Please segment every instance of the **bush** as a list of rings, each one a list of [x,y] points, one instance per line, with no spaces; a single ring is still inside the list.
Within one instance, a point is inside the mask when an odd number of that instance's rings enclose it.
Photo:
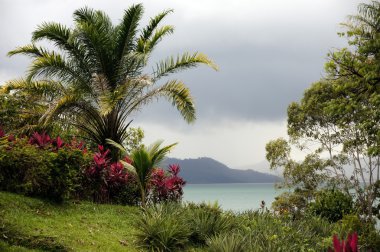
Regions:
[[[364,251],[379,251],[378,248],[380,248],[380,232],[375,228],[376,222],[367,222],[360,219],[358,215],[353,214],[349,214],[344,216],[340,221],[336,223],[334,230],[335,234],[342,238],[346,237],[350,234],[356,232],[359,234],[359,247]]]
[[[324,190],[317,193],[316,197],[315,202],[310,204],[310,210],[315,213],[315,214],[327,219],[332,222],[336,222],[342,219],[345,214],[350,214],[353,210],[353,204],[352,197],[338,190],[333,189],[331,190]]]
[[[182,177],[178,176],[181,167],[177,164],[174,165],[169,165],[168,170],[169,171],[165,173],[164,169],[157,168],[153,170],[150,179],[150,185],[149,200],[154,203],[171,202],[180,202],[182,198],[183,194],[183,187],[186,183]]]
[[[186,216],[186,220],[191,229],[192,233],[190,238],[194,243],[204,245],[202,244],[206,244],[206,240],[213,236],[229,231],[234,230],[237,226],[236,219],[230,212],[223,213],[218,205],[213,205],[215,206],[203,204],[198,205],[194,204],[187,207]]]
[[[110,150],[103,147],[104,146],[98,145],[98,152],[94,153],[91,165],[84,171],[87,179],[88,190],[91,194],[94,201],[101,203],[113,203],[136,204],[140,201],[134,197],[139,195],[137,181],[135,175],[127,170],[121,162],[111,162]]]
[[[41,197],[58,202],[73,197],[81,187],[83,167],[87,166],[89,161],[89,156],[83,152],[83,150],[69,144],[64,145],[62,140],[59,138],[52,140],[45,134],[40,134],[36,133],[29,139],[25,138],[18,138],[12,139],[7,144],[0,146],[0,153],[3,153],[0,157],[0,190],[22,193],[27,195]]]
[[[172,204],[167,205],[158,205],[145,209],[143,213],[135,224],[135,227],[137,231],[136,236],[138,245],[150,251],[170,252],[171,251],[180,251],[184,249],[188,243],[191,232],[189,227],[185,221],[184,222],[183,210],[180,205]]]
[[[208,251],[213,252],[242,252],[249,251],[248,249],[249,247],[246,240],[246,237],[238,233],[228,233],[230,234],[225,233],[217,236],[207,239]]]

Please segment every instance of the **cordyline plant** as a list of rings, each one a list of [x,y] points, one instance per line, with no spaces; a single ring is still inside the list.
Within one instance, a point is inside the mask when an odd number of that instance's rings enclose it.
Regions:
[[[183,193],[183,187],[186,183],[182,177],[178,176],[181,167],[177,164],[173,164],[168,167],[169,168],[167,173],[162,169],[156,168],[152,171],[150,181],[150,193],[149,197],[152,202],[155,203],[167,201],[172,201],[177,202],[181,201]]]
[[[121,162],[112,162],[110,156],[110,150],[99,144],[98,148],[98,152],[94,153],[93,163],[86,171],[86,177],[90,180],[90,184],[92,188],[93,192],[93,200],[96,202],[105,202],[109,201],[109,196],[110,189],[116,187],[125,185],[127,183],[129,175],[127,171]]]
[[[333,251],[330,247],[328,250],[328,252],[358,252],[358,235],[356,232],[352,234],[349,234],[346,240],[342,240],[340,241],[337,235],[334,235],[333,238],[333,243],[334,249]]]
[[[153,51],[164,37],[173,33],[173,26],[167,25],[161,26],[161,22],[172,10],[164,11],[153,17],[145,27],[138,28],[143,14],[143,7],[140,3],[132,6],[125,11],[120,23],[116,25],[112,24],[110,17],[103,12],[86,7],[76,10],[73,15],[74,23],[72,28],[53,22],[46,22],[42,24],[33,32],[31,44],[17,48],[8,55],[25,54],[33,59],[26,79],[10,81],[1,88],[3,92],[8,93],[13,90],[44,97],[47,109],[40,119],[41,124],[46,125],[55,120],[67,118],[92,141],[112,149],[111,154],[114,162],[119,158],[118,150],[107,143],[106,138],[121,144],[125,141],[131,113],[138,111],[142,106],[160,97],[167,98],[177,109],[188,123],[195,120],[195,106],[188,87],[181,80],[162,80],[167,76],[182,70],[195,67],[201,64],[217,69],[216,65],[205,55],[201,53],[185,53],[176,57],[169,57],[154,64],[152,73],[145,70],[149,59]],[[54,51],[35,44],[43,39],[53,44]]]
[[[157,142],[147,148],[143,146],[133,151],[130,157],[127,156],[122,160],[113,163],[110,157],[110,150],[100,145],[98,147],[98,152],[94,153],[93,161],[93,165],[86,170],[86,176],[90,181],[93,191],[94,201],[101,202],[107,202],[109,198],[110,189],[119,187],[136,181],[140,190],[141,204],[144,208],[148,202],[157,203],[167,201],[180,201],[183,194],[183,188],[185,181],[178,175],[180,170],[179,165],[170,165],[167,174],[162,168],[156,168],[158,165],[175,144],[160,148],[161,142]],[[118,146],[124,153],[125,151],[122,146]]]

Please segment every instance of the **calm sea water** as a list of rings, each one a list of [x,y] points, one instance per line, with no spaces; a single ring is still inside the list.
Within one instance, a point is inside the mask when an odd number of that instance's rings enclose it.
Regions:
[[[282,193],[284,190],[275,189],[275,184],[271,183],[231,183],[227,184],[187,184],[184,188],[184,201],[189,201],[198,203],[203,202],[213,202],[217,201],[221,207],[225,210],[242,211],[252,209],[259,209],[262,200],[266,201],[266,206],[269,208],[275,197]]]

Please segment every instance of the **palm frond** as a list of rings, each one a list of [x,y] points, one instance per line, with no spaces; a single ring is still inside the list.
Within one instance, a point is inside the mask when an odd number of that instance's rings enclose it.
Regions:
[[[168,26],[161,27],[161,28],[156,30],[154,34],[150,39],[143,41],[144,40],[139,40],[138,47],[143,49],[143,52],[146,53],[151,53],[155,47],[163,38],[165,36],[172,34],[174,31],[174,27],[172,26],[166,25]]]
[[[176,59],[172,57],[160,62],[157,64],[153,74],[154,76],[154,80],[157,80],[172,73],[178,72],[178,71],[190,68],[195,67],[200,64],[204,64],[209,66],[213,68],[214,70],[218,70],[218,66],[204,54],[200,53],[188,54],[190,53],[185,53],[181,56],[178,55]]]
[[[147,180],[149,179],[149,175],[152,169],[152,165],[151,160],[149,156],[149,154],[145,148],[141,148],[136,150],[131,153],[131,158],[133,161],[133,165],[135,169],[137,176],[140,185],[145,189],[147,185]]]
[[[154,31],[158,26],[161,21],[169,14],[173,12],[173,11],[174,10],[170,9],[162,12],[155,16],[156,17],[151,18],[149,23],[142,31],[142,35],[141,33],[140,39],[145,40],[151,39],[150,38]]]
[[[97,73],[101,72],[108,78],[112,78],[113,74],[114,62],[113,56],[114,40],[113,41],[114,29],[111,20],[104,12],[94,10],[86,7],[76,10],[74,13],[74,19],[76,23],[77,30],[76,28],[74,35],[83,46],[85,46],[89,59],[94,60],[93,64]]]
[[[54,118],[60,115],[60,114],[69,110],[72,112],[76,112],[77,108],[78,109],[82,110],[83,106],[86,106],[80,96],[73,94],[66,94],[53,103],[49,105],[49,107],[41,118],[40,121],[45,123],[45,124],[49,122]]]
[[[180,81],[176,80],[171,80],[162,86],[151,90],[144,95],[137,98],[127,106],[128,111],[126,113],[128,115],[135,110],[139,108],[143,105],[148,103],[152,101],[152,99],[159,97],[164,97],[171,101],[173,106],[175,106],[180,113],[187,122],[192,122],[196,119],[195,112],[195,108],[193,100],[190,94],[190,90]]]
[[[126,150],[124,146],[122,144],[115,141],[111,139],[106,138],[108,139],[106,139],[107,144],[108,144],[116,148],[121,151],[123,155],[125,155],[127,151]]]
[[[27,77],[27,81],[30,81],[38,77],[55,78],[66,82],[67,83],[71,83],[75,82],[81,85],[84,90],[91,91],[90,87],[88,86],[88,82],[86,78],[81,71],[68,61],[61,55],[54,52],[49,52],[51,53],[46,53],[43,57],[39,57],[35,59],[29,69],[29,72]]]
[[[116,51],[118,60],[122,59],[125,55],[131,52],[135,47],[135,38],[138,31],[138,26],[142,16],[143,12],[143,8],[142,4],[136,4],[138,5],[133,5],[125,11],[123,18],[120,24],[115,29],[117,35],[116,40]]]
[[[173,148],[173,147],[177,145],[177,143],[174,143],[170,145],[160,148],[162,141],[157,141],[148,148],[148,152],[151,159],[151,162],[154,167],[158,165]]]
[[[30,93],[34,95],[53,96],[60,95],[58,94],[62,94],[65,92],[65,88],[62,84],[62,83],[50,80],[31,81],[27,81],[23,79],[15,79],[17,80],[12,80],[5,83],[2,87],[2,92],[7,93],[8,93],[13,90],[26,91],[24,92]]]
[[[17,47],[17,48],[9,52],[8,53],[7,55],[11,57],[17,54],[21,54],[26,55],[32,57],[42,57],[47,54],[48,54],[48,51],[41,47],[38,47],[34,44],[29,44],[29,45]]]
[[[54,43],[54,45],[63,50],[71,59],[77,63],[78,67],[82,69],[82,71],[86,71],[89,76],[91,71],[91,66],[90,62],[86,61],[86,54],[85,50],[81,46],[71,29],[61,24],[53,22],[46,22],[41,25],[33,32],[32,37],[32,41],[35,42],[44,39]]]

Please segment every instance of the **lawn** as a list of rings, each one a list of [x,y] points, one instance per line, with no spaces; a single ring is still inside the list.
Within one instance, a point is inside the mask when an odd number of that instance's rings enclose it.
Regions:
[[[138,213],[139,209],[135,207],[112,205],[101,205],[88,202],[68,203],[61,205],[54,204],[41,200],[4,192],[0,192],[0,250],[11,251],[121,251],[137,251],[133,243],[134,232],[132,224]]]

